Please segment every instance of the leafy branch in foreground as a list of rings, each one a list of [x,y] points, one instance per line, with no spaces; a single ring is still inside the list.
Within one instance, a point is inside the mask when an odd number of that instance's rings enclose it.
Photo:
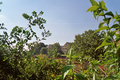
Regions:
[[[104,19],[100,22],[99,27],[99,29],[95,31],[95,33],[98,32],[105,31],[105,33],[102,39],[103,39],[103,41],[101,45],[96,48],[96,50],[101,49],[99,48],[104,47],[103,51],[104,53],[104,55],[100,55],[98,60],[96,60],[90,57],[87,57],[88,62],[89,60],[88,69],[83,72],[82,75],[86,76],[88,79],[95,80],[109,80],[111,79],[116,80],[120,79],[120,32],[119,34],[120,30],[120,15],[116,14],[118,13],[116,12],[115,16],[112,11],[108,11],[107,7],[105,6],[105,2],[103,1],[98,2],[98,3],[94,0],[90,0],[90,1],[92,5],[87,11],[88,12],[93,12],[94,18],[98,20],[99,16],[102,16]],[[114,22],[112,26],[110,26],[111,20],[115,21]],[[80,75],[78,79],[77,77],[77,80],[81,80],[81,76]],[[66,71],[70,70],[72,68],[67,68]],[[101,76],[100,74],[100,70],[103,74]],[[105,67],[100,67],[103,66]],[[66,75],[65,73],[64,75]],[[101,51],[102,53],[102,50]],[[64,77],[63,78],[64,80]]]
[[[99,29],[95,32],[99,32],[104,31],[107,33],[104,36],[103,43],[95,50],[97,50],[102,47],[104,47],[105,53],[104,52],[104,57],[102,61],[105,66],[106,63],[106,66],[110,67],[112,64],[113,69],[112,70],[116,76],[120,76],[119,72],[120,66],[120,46],[119,48],[120,44],[119,45],[120,37],[120,33],[119,35],[120,27],[120,15],[116,14],[118,13],[116,12],[115,16],[112,11],[108,11],[108,10],[105,5],[105,3],[106,2],[102,1],[98,3],[94,0],[90,0],[90,1],[92,5],[92,7],[91,7],[86,11],[89,12],[87,11],[93,12],[93,14],[96,20],[97,18],[98,20],[99,16],[103,16],[104,19],[100,22],[99,27]],[[111,73],[108,74],[104,77],[108,79],[109,76],[109,79],[116,79],[111,75],[110,75]],[[110,26],[110,23],[112,19],[114,22],[112,26]],[[116,78],[119,79],[119,77]],[[110,70],[109,72],[111,72]]]

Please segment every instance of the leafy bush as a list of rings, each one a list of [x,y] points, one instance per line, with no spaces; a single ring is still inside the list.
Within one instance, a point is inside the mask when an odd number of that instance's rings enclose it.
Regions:
[[[48,60],[48,58],[45,54],[41,54],[34,57],[31,57],[29,61],[31,62],[28,62],[25,58],[24,62],[25,64],[25,68],[22,73],[24,73],[26,75],[25,78],[27,77],[27,79],[31,80],[35,79],[33,80],[41,80],[39,79],[44,80],[48,80],[55,79],[55,77],[61,73],[61,71],[63,64],[60,63],[54,60],[52,61]]]
[[[52,34],[48,31],[46,31],[44,26],[42,25],[47,22],[46,21],[46,20],[40,17],[43,13],[42,10],[38,15],[37,12],[33,11],[31,16],[25,13],[24,12],[23,17],[29,21],[28,27],[26,28],[21,27],[17,26],[14,27],[11,32],[10,35],[5,31],[7,29],[2,26],[4,25],[0,25],[0,29],[3,29],[3,34],[0,34],[0,79],[3,80],[41,80],[39,79],[45,80],[49,80],[54,79],[57,75],[61,73],[62,65],[64,65],[56,61],[53,61],[49,60],[47,56],[41,54],[36,56],[30,55],[33,54],[29,51],[26,51],[24,48],[25,45],[28,45],[29,47],[29,50],[32,49],[32,45],[29,45],[28,42],[28,41],[32,39],[32,37],[36,37],[37,42],[38,41],[44,39]],[[35,31],[33,31],[32,26],[38,26],[39,28],[45,30],[42,33],[43,38],[41,39],[37,36]]]
[[[50,80],[57,79],[55,80],[62,79],[62,80],[66,79],[71,80],[69,79],[85,80],[90,79],[97,80],[101,79],[104,80],[117,79],[119,80],[120,78],[120,41],[119,43],[120,38],[120,34],[118,34],[118,31],[120,31],[120,15],[116,14],[115,16],[110,10],[109,13],[105,5],[104,1],[102,1],[98,3],[94,0],[90,0],[92,7],[91,7],[86,11],[89,11],[93,12],[95,19],[98,19],[99,16],[103,16],[104,18],[102,22],[100,22],[99,27],[100,28],[94,32],[100,32],[104,30],[106,31],[106,34],[104,35],[102,44],[99,46],[98,46],[96,50],[97,50],[102,47],[104,47],[104,52],[105,50],[104,56],[102,55],[100,55],[98,60],[96,60],[93,58],[89,56],[86,56],[82,59],[80,55],[79,58],[82,64],[84,61],[85,60],[89,61],[88,65],[88,69],[80,73],[76,73],[74,70],[74,65],[72,65],[72,60],[78,56],[74,55],[74,50],[72,47],[70,50],[69,55],[66,56],[69,58],[69,65],[67,65],[63,67],[64,63],[60,63],[60,62],[53,59],[49,58],[45,55],[41,54],[36,56],[32,56],[30,52],[25,50],[24,49],[24,45],[28,45],[28,41],[32,39],[32,37],[36,37],[37,40],[40,40],[36,34],[35,31],[32,30],[32,26],[34,26],[38,25],[39,28],[44,30],[44,32],[42,32],[43,38],[44,39],[52,34],[49,33],[49,31],[46,31],[44,26],[42,25],[47,22],[46,21],[46,20],[40,17],[39,16],[43,14],[42,10],[38,15],[35,11],[32,12],[32,16],[30,16],[25,13],[24,12],[23,17],[29,21],[28,27],[24,29],[23,27],[15,26],[12,30],[9,36],[5,30],[7,29],[2,26],[4,25],[0,25],[0,29],[3,30],[3,34],[0,34],[0,79],[3,80],[41,80],[39,79],[46,80]],[[110,22],[112,19],[114,20],[114,24],[111,26],[109,26]],[[104,66],[106,66],[101,70],[103,70],[101,75],[100,73],[102,64]],[[31,47],[33,46],[29,46],[29,49],[33,48]],[[57,50],[56,48],[56,52],[60,50],[59,49]],[[31,30],[26,30],[29,28]],[[15,44],[15,46],[12,45]],[[58,48],[60,48],[59,45]],[[105,25],[106,22],[106,27]]]

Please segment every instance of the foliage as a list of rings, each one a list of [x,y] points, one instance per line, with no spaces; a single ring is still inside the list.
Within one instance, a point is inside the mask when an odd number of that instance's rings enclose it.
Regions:
[[[68,53],[71,48],[73,44],[74,43],[70,43],[67,45],[67,49],[66,54]]]
[[[49,57],[53,55],[57,56],[59,54],[63,54],[63,50],[62,52],[61,47],[59,43],[54,43],[53,46],[52,44],[48,50],[48,53]]]
[[[40,54],[34,57],[32,57],[31,56],[30,61],[29,63],[26,59],[24,60],[26,64],[25,69],[23,71],[24,75],[26,75],[25,78],[28,77],[27,79],[32,80],[41,80],[39,79],[44,80],[49,80],[53,79],[58,75],[61,73],[62,67],[63,64],[60,63],[56,61],[55,60],[51,62],[49,61],[47,56],[44,54]]]
[[[119,80],[120,78],[120,33],[119,35],[120,27],[120,15],[117,14],[117,11],[115,16],[110,10],[109,12],[105,5],[104,1],[102,1],[98,3],[94,0],[90,0],[90,1],[92,5],[92,7],[90,7],[87,11],[87,12],[89,11],[93,12],[93,14],[96,20],[97,18],[98,20],[99,16],[103,16],[104,17],[103,21],[101,21],[99,25],[99,29],[94,32],[95,35],[97,31],[98,32],[105,31],[106,33],[102,39],[103,39],[103,41],[101,45],[98,45],[98,46],[95,51],[96,51],[101,48],[104,47],[103,51],[104,53],[104,55],[99,55],[99,59],[95,59],[89,56],[86,56],[82,58],[81,56],[79,57],[81,62],[81,63],[86,62],[83,60],[86,60],[86,58],[89,63],[87,64],[88,69],[82,72],[82,76],[79,75],[79,78],[76,79],[80,80],[81,77],[86,76],[84,77],[90,80]],[[109,25],[111,20],[114,20],[114,22],[112,26]],[[73,71],[71,76],[75,75],[73,74],[74,72]],[[74,76],[72,79],[74,80]],[[65,69],[68,70],[68,69],[69,68]],[[105,67],[100,67],[103,66]],[[64,75],[66,75],[65,73]]]
[[[0,29],[3,30],[3,34],[0,34],[0,79],[3,80],[41,80],[39,79],[46,80],[58,80],[62,79],[63,80],[65,79],[70,80],[70,79],[75,80],[75,79],[80,80],[85,80],[89,79],[96,80],[108,80],[112,79],[115,80],[119,80],[120,78],[120,33],[119,35],[120,27],[120,15],[117,14],[117,11],[115,15],[110,11],[108,11],[105,5],[104,1],[102,1],[98,3],[94,0],[90,0],[90,1],[92,5],[87,11],[93,12],[95,19],[98,19],[99,16],[103,16],[105,18],[100,22],[99,27],[99,29],[94,32],[90,31],[95,34],[94,35],[94,36],[99,33],[97,32],[105,31],[106,33],[102,39],[103,39],[102,44],[97,46],[96,50],[94,49],[96,51],[103,47],[105,48],[99,51],[104,52],[104,55],[99,55],[98,58],[100,59],[94,59],[95,56],[92,56],[92,57],[88,55],[83,57],[79,55],[80,64],[81,63],[85,63],[87,59],[88,63],[87,70],[81,70],[81,73],[77,73],[73,70],[77,68],[73,65],[73,59],[77,57],[79,57],[73,53],[77,51],[75,48],[71,48],[68,55],[66,55],[69,59],[68,65],[67,65],[63,67],[64,63],[56,60],[52,60],[56,58],[49,58],[44,54],[40,54],[36,56],[32,56],[30,52],[30,51],[26,51],[24,48],[25,45],[28,45],[28,41],[32,39],[32,37],[36,37],[37,40],[40,40],[38,36],[36,35],[35,31],[32,30],[32,26],[34,26],[38,25],[39,28],[44,30],[44,32],[42,32],[43,37],[42,40],[51,35],[52,34],[48,32],[50,31],[46,31],[44,26],[42,25],[47,22],[46,21],[46,20],[40,17],[43,13],[42,11],[38,14],[34,10],[32,13],[32,17],[25,13],[24,12],[23,17],[29,21],[28,27],[24,29],[23,27],[15,26],[12,30],[10,34],[10,35],[6,32],[6,28],[3,27],[3,24],[0,25]],[[49,54],[50,56],[56,53],[62,53],[61,50],[59,43],[54,43],[49,50]],[[85,50],[89,52],[91,51],[87,50],[88,46],[93,47],[89,43],[91,42],[87,43],[87,47],[83,46],[83,47],[87,49]],[[115,20],[112,26],[109,25],[111,20]],[[30,45],[29,44],[29,49],[31,50],[34,45],[34,44]],[[86,37],[85,39],[80,39],[81,41],[84,40],[88,41]],[[104,68],[103,69],[99,66],[104,66]],[[87,38],[91,40],[94,38]],[[77,48],[82,46],[81,45],[77,47]],[[101,36],[103,35],[98,34]],[[30,28],[29,29],[29,30],[26,29]]]
[[[70,80],[77,80],[75,79],[80,80],[87,80],[87,78],[81,74],[79,73],[77,73],[73,70],[76,69],[74,64],[73,66],[72,63],[73,59],[77,57],[77,56],[74,55],[74,51],[72,47],[69,51],[69,53],[70,54],[66,55],[69,59],[69,64],[63,67],[62,70],[62,75],[60,75],[55,79],[58,80],[56,79],[60,80],[59,79],[65,80],[63,79]]]
[[[119,76],[120,76],[119,72],[120,73],[119,71],[120,67],[120,50],[119,43],[120,37],[119,39],[120,35],[119,37],[120,34],[118,32],[120,28],[119,29],[120,20],[119,22],[119,17],[120,15],[117,14],[117,11],[115,16],[111,11],[108,11],[105,5],[104,1],[102,1],[98,3],[96,1],[92,0],[90,0],[90,1],[92,5],[92,7],[91,7],[86,11],[90,11],[93,12],[95,19],[98,19],[100,15],[101,16],[105,17],[104,18],[100,23],[99,25],[99,29],[94,32],[97,32],[106,31],[106,35],[105,33],[102,44],[98,47],[97,47],[96,51],[97,50],[102,47],[104,47],[104,52],[105,50],[104,56],[100,56],[101,59],[99,60],[91,60],[93,61],[89,63],[92,63],[92,67],[88,67],[94,70],[95,71],[91,74],[93,74],[93,78],[94,80],[99,78],[107,80],[112,79],[120,79]],[[101,72],[104,72],[104,76],[101,76],[100,77],[99,77],[98,73],[98,69],[101,68],[97,65],[103,65],[107,68]],[[110,26],[111,19],[112,20],[114,20],[114,22],[112,26]],[[94,76],[97,75],[96,77]],[[105,25],[106,23],[106,27]],[[107,69],[108,68],[110,69]]]
[[[40,51],[40,53],[45,54],[47,54],[47,48],[46,47],[42,47]]]
[[[35,42],[31,43],[29,43],[29,44],[31,48],[30,49],[30,53],[34,53],[32,54],[35,55],[40,54],[40,49],[41,51],[42,47],[46,47],[46,45],[45,44],[40,42],[41,43]]]
[[[85,31],[84,33],[76,35],[75,38],[73,47],[75,51],[73,52],[76,54],[81,54],[84,56],[82,57],[90,55],[92,58],[98,59],[98,57],[99,55],[104,53],[103,48],[101,48],[95,51],[96,48],[100,45],[101,45],[102,41],[101,38],[103,38],[104,33],[99,34],[101,33],[93,33],[96,31],[92,30],[87,30],[89,31]]]
[[[31,50],[33,46],[33,44],[28,44],[28,41],[32,39],[32,37],[36,37],[37,40],[40,40],[38,36],[37,36],[35,31],[32,30],[32,26],[37,26],[37,24],[39,28],[44,30],[44,32],[42,32],[43,38],[41,40],[51,35],[52,34],[48,32],[50,31],[46,31],[44,26],[42,25],[47,22],[46,21],[46,20],[40,17],[43,13],[42,10],[38,15],[37,12],[33,11],[31,16],[25,13],[24,12],[23,17],[29,21],[28,27],[26,28],[21,27],[17,26],[14,27],[11,32],[10,35],[5,31],[7,29],[3,27],[3,23],[1,26],[0,24],[0,29],[4,30],[3,31],[3,34],[0,34],[0,79],[3,80],[41,80],[39,79],[45,80],[49,80],[54,79],[57,75],[61,73],[62,66],[63,64],[58,62],[54,60],[54,61],[49,60],[47,56],[45,55],[40,54],[40,55],[34,57],[32,56],[30,51],[26,51],[24,48],[25,45],[27,45],[29,46],[29,50]],[[41,43],[40,45],[43,47],[45,45]],[[28,29],[30,30],[27,30]]]

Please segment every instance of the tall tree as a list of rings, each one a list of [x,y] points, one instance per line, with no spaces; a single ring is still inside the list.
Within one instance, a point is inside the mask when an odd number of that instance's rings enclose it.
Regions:
[[[73,47],[74,47],[75,54],[83,54],[83,56],[88,55],[89,55],[94,58],[97,59],[100,54],[103,54],[103,48],[101,48],[97,50],[96,49],[102,42],[102,40],[101,39],[104,33],[102,31],[101,35],[100,33],[93,33],[96,31],[92,30],[87,30],[89,31],[85,31],[84,33],[76,35],[75,38]]]

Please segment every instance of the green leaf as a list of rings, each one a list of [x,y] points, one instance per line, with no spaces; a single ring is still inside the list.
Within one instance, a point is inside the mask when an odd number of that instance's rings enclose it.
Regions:
[[[97,13],[97,11],[93,11],[94,18],[96,19]]]
[[[44,12],[42,10],[38,15],[38,16],[43,15]]]
[[[62,77],[62,75],[58,75],[60,76],[57,76],[57,78],[53,80],[60,80]]]
[[[97,5],[99,4],[94,0],[90,0],[90,3],[91,1],[92,6]]]
[[[99,14],[100,14],[102,10],[95,10],[97,11],[93,11],[94,19],[95,17],[95,20],[97,15],[97,19],[98,21]]]
[[[115,35],[116,31],[109,31],[107,32],[110,37],[113,37]]]
[[[67,65],[63,67],[62,72],[62,80],[64,80],[66,76],[70,69],[71,69],[75,66],[71,65]]]
[[[6,30],[8,29],[4,27],[0,27],[0,29],[2,29]]]
[[[120,25],[119,24],[115,24],[110,27],[111,28],[120,28]]]
[[[36,24],[34,23],[32,23],[32,26],[36,26]]]
[[[107,77],[106,76],[105,80],[112,79],[120,79],[120,77],[119,77],[116,75],[111,75]]]
[[[104,12],[100,12],[98,13],[97,14],[97,21],[99,17],[100,16],[104,16]]]
[[[105,40],[101,45],[96,48],[96,50],[97,50],[102,47],[105,46],[109,45],[113,45],[115,43],[107,43]]]
[[[21,15],[23,16],[23,17],[28,20],[29,19],[29,15],[28,15],[25,13]]]
[[[44,38],[44,32],[41,33]]]
[[[104,22],[101,21],[99,25],[99,28],[103,27]]]
[[[102,20],[106,23],[107,23],[107,26],[110,22],[111,18],[106,18]]]
[[[17,32],[21,33],[22,32],[22,28],[19,28],[19,30]]]
[[[115,63],[111,64],[110,63],[109,69],[111,69],[114,65],[115,67]]]
[[[114,14],[110,11],[104,14],[107,15],[114,17]]]
[[[77,79],[78,80],[86,80],[88,79],[81,74],[77,74],[79,73],[75,74],[75,75]]]
[[[35,11],[33,11],[32,14],[34,17],[37,17],[37,12]]]
[[[91,7],[87,10],[88,11],[86,12],[91,11],[91,12],[96,10],[100,7],[99,6],[95,6],[97,5]]]
[[[117,17],[118,15],[118,13],[116,12]]]
[[[34,23],[38,23],[38,20],[35,19],[33,22]]]
[[[120,25],[120,15],[117,14],[117,12],[113,19],[115,19],[114,23],[119,22]]]
[[[23,33],[25,33],[25,30],[23,30]]]
[[[93,80],[96,80],[96,73],[94,71],[93,76]]]
[[[100,16],[104,16],[104,12],[102,12],[98,15]]]
[[[99,32],[103,30],[109,30],[109,27],[105,26],[104,27],[100,27],[99,29],[94,32],[94,33]]]
[[[7,36],[8,36],[8,33],[5,31],[2,32]]]
[[[107,11],[107,9],[105,5],[105,3],[106,2],[102,1],[99,3],[101,4],[101,8],[106,11]]]
[[[0,2],[1,5],[3,3],[1,2]]]
[[[33,17],[31,16],[28,18],[33,19]]]

